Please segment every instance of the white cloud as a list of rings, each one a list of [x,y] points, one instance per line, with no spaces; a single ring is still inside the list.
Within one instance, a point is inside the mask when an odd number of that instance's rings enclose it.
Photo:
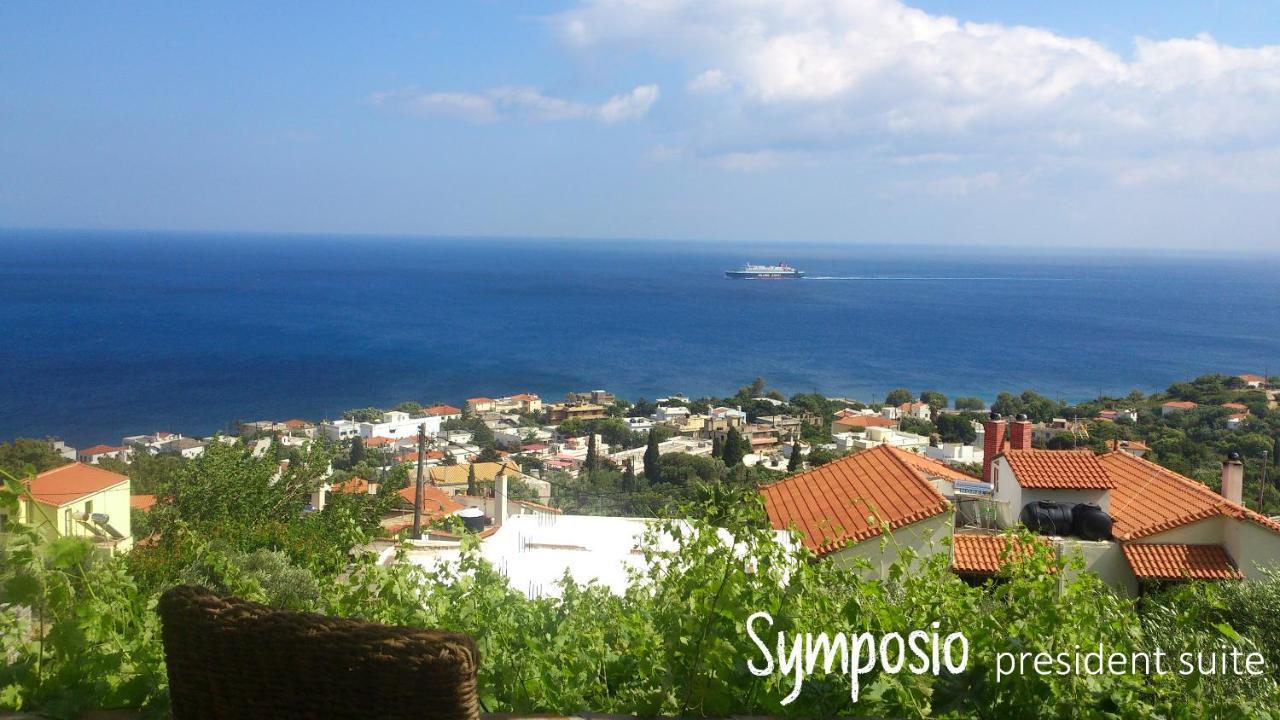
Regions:
[[[607,124],[643,118],[659,97],[658,85],[642,85],[625,94],[616,95],[599,104],[584,103],[546,95],[536,88],[524,86],[507,86],[494,88],[482,93],[426,92],[413,89],[374,92],[369,99],[373,104],[390,106],[425,115],[452,117],[478,123],[489,123],[512,118],[543,122],[583,119],[594,119]]]
[[[718,69],[709,69],[697,75],[688,82],[686,87],[691,92],[697,94],[713,94],[725,91],[730,87],[730,83],[725,73]]]
[[[1020,155],[1042,162],[1045,154],[1098,159],[1119,155],[1162,167],[1161,155],[1193,149],[1210,153],[1280,147],[1280,46],[1244,48],[1225,45],[1206,35],[1173,40],[1136,39],[1129,58],[1092,39],[1068,37],[1032,27],[967,22],[925,12],[892,0],[583,0],[580,6],[553,18],[565,42],[584,51],[612,53],[642,48],[687,69],[690,93],[719,93],[721,98],[693,119],[695,153],[734,159],[721,163],[738,169],[757,162],[743,158],[774,157],[790,148],[891,148],[889,156]],[[1129,182],[1142,173],[1129,168]]]
[[[597,111],[600,119],[606,123],[611,123],[630,120],[643,117],[657,100],[659,96],[659,86],[650,84],[636,87],[630,93],[614,96],[600,106]]]

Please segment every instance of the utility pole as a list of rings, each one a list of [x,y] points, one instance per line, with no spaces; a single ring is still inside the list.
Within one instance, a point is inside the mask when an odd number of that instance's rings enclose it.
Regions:
[[[414,539],[421,539],[422,499],[424,488],[424,467],[426,436],[425,424],[419,426],[417,468],[415,485],[412,535]]]

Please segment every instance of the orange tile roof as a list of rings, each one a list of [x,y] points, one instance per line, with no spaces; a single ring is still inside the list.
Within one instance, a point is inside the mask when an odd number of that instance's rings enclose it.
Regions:
[[[400,439],[378,436],[377,436],[362,440],[362,444],[367,448],[373,448],[380,447],[396,443],[406,439],[405,437]],[[411,440],[415,438],[406,438]]]
[[[114,452],[118,452],[123,448],[100,444],[79,450],[79,454],[85,456],[97,455]]]
[[[1193,409],[1199,406],[1197,403],[1190,401],[1169,401],[1162,404],[1162,407],[1168,407],[1186,409]]]
[[[1235,402],[1229,402],[1221,405],[1222,408],[1237,410],[1247,411],[1248,407],[1244,404]]]
[[[1235,566],[1225,549],[1219,545],[1128,543],[1121,548],[1136,577],[1140,579],[1177,580],[1184,579],[1207,580],[1223,580],[1242,579],[1243,575]]]
[[[1250,521],[1280,534],[1280,524],[1242,506],[1230,502],[1203,484],[1147,460],[1125,452],[1113,451],[1100,457],[1099,461],[1116,484],[1112,491],[1109,511],[1116,522],[1112,533],[1120,540],[1132,540],[1149,536],[1211,517],[1220,516]]]
[[[1068,450],[1010,449],[1002,453],[1011,466],[1019,486],[1025,488],[1048,489],[1109,489],[1116,485],[1091,450]]]
[[[493,399],[486,397],[476,397],[474,398],[469,398],[465,401],[470,404],[487,403],[492,403],[495,401]]]
[[[284,421],[283,425],[291,429],[297,429],[310,426],[312,424],[306,420],[298,419],[292,419]]]
[[[149,510],[156,503],[156,499],[155,495],[144,494],[140,495],[131,495],[130,500],[130,504],[131,508],[143,511]]]
[[[1238,375],[1236,377],[1247,382],[1266,382],[1266,377],[1260,375],[1247,373]]]
[[[369,490],[369,483],[366,479],[359,477],[352,477],[345,481],[331,485],[331,491],[349,494],[368,494]]]
[[[821,555],[840,549],[848,541],[859,542],[881,534],[881,522],[893,529],[938,515],[948,508],[949,504],[923,472],[904,461],[894,449],[887,446],[879,446],[761,487],[766,509],[773,528],[784,529],[793,526],[800,532],[805,546]]]
[[[898,424],[894,421],[879,415],[855,415],[839,418],[833,423],[839,426],[855,428],[878,427],[892,427]]]
[[[955,534],[952,538],[953,557],[952,566],[955,571],[961,573],[994,574],[1011,561],[1016,562],[1032,554],[1034,550],[1033,546],[1011,536],[993,535]],[[1035,540],[1048,548],[1049,543],[1046,538],[1038,537]]]
[[[461,414],[461,410],[455,407],[448,405],[434,405],[421,408],[421,412],[428,416],[435,416],[457,414]]]
[[[523,401],[529,401],[541,399],[536,394],[521,393],[510,396],[510,399],[514,400]]]
[[[130,480],[127,476],[105,470],[96,466],[79,463],[70,463],[38,474],[29,484],[29,492],[40,503],[57,507],[71,503],[81,498]]]
[[[432,519],[451,514],[466,507],[451,498],[440,488],[430,485],[424,485],[421,504],[424,517]],[[415,490],[415,486],[411,485],[399,491],[400,496],[411,509],[413,505]]]

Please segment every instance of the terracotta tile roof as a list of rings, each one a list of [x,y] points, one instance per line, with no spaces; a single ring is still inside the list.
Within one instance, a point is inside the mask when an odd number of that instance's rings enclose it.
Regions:
[[[1248,407],[1242,403],[1232,402],[1221,404],[1221,408],[1244,411],[1248,411]]]
[[[1251,374],[1247,373],[1238,375],[1236,377],[1247,382],[1257,382],[1266,383],[1266,377],[1256,374]]]
[[[476,397],[474,398],[469,398],[465,401],[469,404],[494,403],[493,399],[486,397]]]
[[[292,419],[284,421],[283,425],[291,429],[298,429],[311,426],[311,423],[305,420],[299,419]]]
[[[1185,477],[1152,462],[1124,452],[1110,452],[1098,458],[1117,485],[1112,491],[1109,511],[1115,521],[1113,533],[1117,539],[1132,540],[1149,536],[1214,516],[1221,516],[1252,522],[1280,534],[1280,524],[1268,518],[1229,501],[1203,484]]]
[[[119,452],[123,448],[101,444],[78,450],[79,454],[83,456],[89,456],[115,452]]]
[[[1244,578],[1221,545],[1129,543],[1122,545],[1122,550],[1136,577],[1141,579],[1176,580],[1184,579],[1205,580],[1231,580]]]
[[[336,492],[350,494],[368,494],[370,484],[366,479],[359,477],[353,477],[345,481],[331,485],[331,491]]]
[[[434,405],[421,408],[422,413],[427,416],[436,416],[457,414],[461,414],[461,410],[455,407],[448,405]]]
[[[959,573],[995,574],[1010,561],[1017,561],[1028,556],[1034,551],[1034,547],[1011,536],[994,535],[955,534],[952,538],[952,569]],[[1045,538],[1037,537],[1036,541],[1048,547],[1050,542]]]
[[[793,526],[801,533],[805,546],[821,555],[840,549],[848,541],[859,542],[880,535],[882,523],[887,523],[890,530],[943,513],[950,506],[925,474],[903,460],[894,448],[879,446],[790,477],[761,488],[767,513],[774,528],[783,529]]]
[[[1049,489],[1110,489],[1116,485],[1091,450],[1050,450],[1028,449],[1019,450],[1009,449],[1002,454],[1008,461],[1017,479],[1018,485],[1024,488]]]
[[[408,451],[398,456],[397,460],[402,463],[415,463],[419,460],[417,451]],[[428,450],[425,455],[424,460],[428,461],[433,460],[441,460],[444,456],[444,452],[437,450]]]
[[[424,485],[421,503],[424,518],[433,520],[453,513],[466,507],[451,498],[440,488],[430,485]],[[411,485],[399,491],[399,495],[409,507],[413,507],[415,487]]]
[[[79,463],[70,463],[38,474],[29,484],[29,492],[40,503],[57,507],[72,503],[81,498],[129,481],[127,476],[105,470],[96,466]]]
[[[521,393],[510,396],[510,399],[520,401],[532,401],[541,399],[535,394]]]
[[[155,495],[143,494],[141,495],[130,495],[130,507],[142,511],[148,510],[157,503]]]
[[[1198,407],[1197,403],[1190,401],[1169,401],[1162,404],[1162,407],[1178,408],[1183,409],[1193,409]]]
[[[880,427],[894,427],[897,423],[894,421],[879,415],[854,415],[839,418],[833,423],[838,426],[853,428]]]

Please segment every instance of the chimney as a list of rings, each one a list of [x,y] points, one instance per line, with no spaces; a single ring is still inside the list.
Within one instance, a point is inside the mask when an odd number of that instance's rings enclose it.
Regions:
[[[508,486],[506,473],[500,471],[495,478],[495,525],[499,527],[505,524],[507,517],[507,490]]]
[[[994,482],[992,464],[996,456],[1002,451],[1005,431],[1005,424],[999,413],[992,411],[988,420],[984,422],[984,451],[982,480],[989,483]]]
[[[1231,452],[1222,465],[1221,488],[1221,495],[1229,501],[1238,504],[1242,504],[1243,480],[1244,467],[1237,452]]]
[[[1019,413],[1016,418],[1009,426],[1010,444],[1010,448],[1016,450],[1022,450],[1031,449],[1032,445],[1032,426],[1026,415]]]

